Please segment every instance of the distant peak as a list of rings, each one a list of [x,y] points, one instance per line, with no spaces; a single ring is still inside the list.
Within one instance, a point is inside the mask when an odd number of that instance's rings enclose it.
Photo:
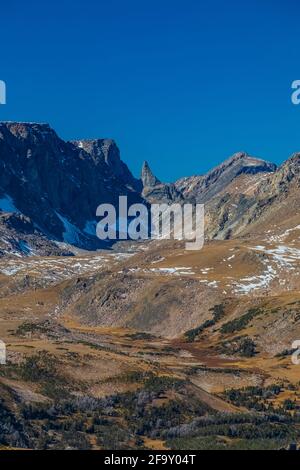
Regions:
[[[88,139],[72,140],[71,143],[77,147],[83,149],[89,153],[92,154],[102,153],[104,149],[108,149],[113,146],[113,147],[117,147],[115,142],[113,139],[105,138],[97,138],[95,139]]]
[[[276,170],[277,166],[273,163],[251,155],[244,151],[242,151],[234,154],[223,162],[218,166],[214,169],[212,171],[218,170],[222,168],[225,168],[233,166],[241,166],[245,168],[252,168],[252,169],[256,168],[258,172],[263,171],[268,171],[272,172]]]
[[[85,139],[75,140],[70,141],[75,145],[79,146],[81,144],[88,146],[95,145],[111,144],[115,144],[115,142],[113,139],[109,138],[99,138],[89,139],[83,138]]]
[[[236,159],[248,157],[251,156],[245,151],[241,151],[234,153],[231,158],[236,158]]]
[[[232,161],[247,160],[260,161],[264,161],[260,158],[255,157],[244,151],[240,151],[235,153],[225,161]]]
[[[144,161],[142,169],[141,177],[142,181],[144,187],[148,187],[150,188],[155,186],[159,184],[161,184],[160,180],[154,175],[147,161]]]
[[[120,164],[120,153],[118,148],[114,140],[108,139],[99,138],[97,139],[84,139],[72,141],[70,142],[78,148],[83,150],[94,158],[99,158],[104,160],[107,165],[111,166]]]

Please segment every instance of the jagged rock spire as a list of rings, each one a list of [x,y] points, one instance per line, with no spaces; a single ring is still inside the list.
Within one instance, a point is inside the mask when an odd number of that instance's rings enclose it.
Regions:
[[[144,161],[142,169],[141,178],[143,185],[143,187],[147,187],[150,188],[162,183],[160,181],[157,177],[156,179],[156,177],[151,170],[147,161]]]

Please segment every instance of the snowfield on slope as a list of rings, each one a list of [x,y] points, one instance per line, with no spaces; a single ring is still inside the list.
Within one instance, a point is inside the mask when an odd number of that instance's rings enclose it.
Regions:
[[[93,255],[68,257],[42,258],[22,258],[5,260],[0,260],[0,273],[1,273],[7,276],[12,276],[17,274],[24,275],[28,274],[42,278],[51,282],[60,281],[73,276],[79,275],[84,273],[95,272],[100,269],[112,265],[116,264],[132,256],[135,253],[112,253],[111,252]]]
[[[249,294],[256,291],[269,289],[273,281],[278,281],[280,286],[286,286],[287,278],[298,272],[297,266],[300,261],[300,249],[282,244],[271,248],[260,245],[255,246],[251,248],[252,250],[263,253],[268,256],[263,261],[267,268],[260,274],[242,278],[237,282],[233,283],[234,287],[234,292],[240,294]]]

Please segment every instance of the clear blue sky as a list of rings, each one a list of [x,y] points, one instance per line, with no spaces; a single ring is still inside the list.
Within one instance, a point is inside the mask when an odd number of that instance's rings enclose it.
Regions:
[[[0,10],[1,17],[0,40],[0,79],[7,81],[8,104],[0,107],[0,120],[48,121],[64,139],[110,137],[117,141],[123,158],[135,174],[139,175],[142,162],[145,158],[161,180],[170,181],[182,176],[203,173],[236,151],[242,150],[279,163],[296,151],[300,151],[300,108],[291,104],[291,81],[300,78],[299,52],[300,6],[298,0],[220,0],[212,1],[190,0],[65,0],[44,2],[32,0],[2,2]]]

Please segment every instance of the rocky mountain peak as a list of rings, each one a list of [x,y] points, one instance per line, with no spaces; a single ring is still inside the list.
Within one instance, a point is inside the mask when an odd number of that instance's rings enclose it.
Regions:
[[[232,167],[234,167],[238,173],[256,173],[264,171],[267,172],[273,172],[277,168],[275,164],[256,157],[251,156],[246,152],[237,152],[220,164],[210,171],[208,174],[216,174],[227,170]]]
[[[143,185],[143,187],[152,188],[156,186],[157,185],[161,184],[160,180],[154,175],[147,161],[144,161],[141,174],[141,178]]]
[[[114,140],[110,139],[85,139],[81,140],[70,141],[83,155],[88,154],[92,159],[96,166],[101,165],[118,178],[126,185],[137,191],[141,191],[141,182],[135,178],[133,176],[127,166],[121,159],[119,149]]]
[[[85,139],[81,140],[75,140],[70,142],[78,148],[78,149],[82,149],[90,155],[97,161],[98,157],[102,161],[109,165],[118,163],[120,160],[120,155],[119,150],[115,142],[111,139]]]
[[[180,190],[177,189],[174,184],[162,183],[153,173],[149,166],[148,162],[146,160],[143,165],[142,170],[141,179],[143,188],[142,195],[148,202],[153,203],[168,203],[179,202],[183,200],[183,197]]]
[[[182,191],[185,197],[190,199],[193,198],[198,202],[205,202],[211,199],[225,190],[229,184],[242,174],[249,175],[254,175],[260,173],[274,172],[277,168],[275,164],[251,156],[245,152],[238,152],[214,168],[204,175],[180,179],[175,183],[176,187]]]

